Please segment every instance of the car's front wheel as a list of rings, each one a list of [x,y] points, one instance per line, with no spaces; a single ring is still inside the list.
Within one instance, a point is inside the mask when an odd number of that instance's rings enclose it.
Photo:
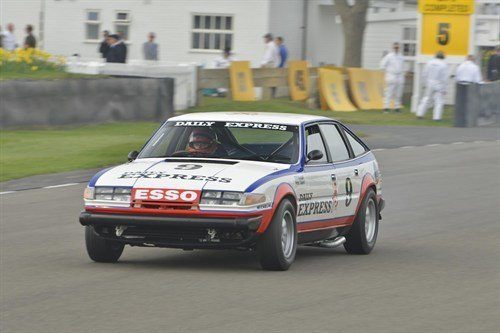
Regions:
[[[276,211],[270,224],[265,232],[260,238],[257,245],[261,265],[264,270],[287,270],[291,265],[295,259],[297,244],[297,230],[295,210],[291,202],[287,198],[281,202]]]
[[[354,222],[350,231],[346,238],[346,242],[344,246],[347,252],[353,254],[369,254],[374,247],[377,239],[378,233],[379,217],[375,192],[370,187],[367,191],[360,206]]]
[[[110,240],[105,239],[97,234],[92,226],[85,226],[85,236],[86,246],[87,252],[89,256],[93,261],[100,262],[112,263],[117,262],[120,257],[122,253],[124,248],[124,244],[116,241]]]

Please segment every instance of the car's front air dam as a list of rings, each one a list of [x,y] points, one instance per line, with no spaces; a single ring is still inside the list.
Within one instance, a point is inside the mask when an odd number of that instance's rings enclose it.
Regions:
[[[262,221],[262,216],[243,217],[183,217],[173,216],[129,215],[115,214],[95,213],[84,211],[80,214],[79,220],[82,225],[114,226],[118,225],[129,226],[142,226],[146,225],[151,226],[193,227],[216,228],[247,228],[253,231],[258,229]]]

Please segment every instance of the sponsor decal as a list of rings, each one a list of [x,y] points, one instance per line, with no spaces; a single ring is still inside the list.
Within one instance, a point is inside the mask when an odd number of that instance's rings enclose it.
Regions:
[[[329,200],[325,201],[319,201],[299,204],[299,211],[298,216],[304,216],[320,214],[324,214],[331,213],[333,209],[333,202],[332,200]]]
[[[299,194],[299,201],[308,201],[312,199],[313,195],[313,193],[302,193],[304,194]]]
[[[295,184],[298,185],[304,185],[305,183],[305,177],[303,176],[296,176],[294,177],[295,181]]]
[[[338,206],[338,187],[337,182],[335,179],[333,182],[333,204],[334,208],[337,208]]]
[[[191,203],[196,202],[200,196],[201,191],[189,190],[165,189],[134,188],[132,191],[132,199],[142,201],[168,202],[185,203]]]
[[[158,171],[148,171],[142,172],[139,171],[135,172],[125,172],[117,178],[124,179],[169,179],[184,180],[199,181],[216,182],[225,183],[229,183],[233,180],[230,178],[221,177],[213,176],[193,175],[177,174],[172,174],[164,172]]]
[[[263,129],[285,131],[289,130],[287,125],[267,123],[260,123],[238,122],[218,122],[217,121],[217,125],[222,125],[223,127],[232,128],[246,128]],[[200,121],[178,121],[174,123],[174,127],[212,127],[216,122]]]

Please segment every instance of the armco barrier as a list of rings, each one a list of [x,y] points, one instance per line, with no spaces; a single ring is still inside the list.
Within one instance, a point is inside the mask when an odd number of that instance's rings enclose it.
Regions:
[[[456,91],[454,127],[470,127],[494,125],[500,124],[500,105],[499,101],[500,91],[500,81],[481,84],[458,83]]]
[[[326,107],[333,111],[356,111],[356,108],[351,103],[346,93],[344,80],[342,75],[339,71],[335,70],[321,68],[317,70],[319,74],[318,83],[320,93],[320,97],[322,105],[322,110]]]
[[[33,81],[18,80],[6,81],[0,81],[0,128],[68,125],[102,123],[113,121],[161,121],[173,115],[174,80],[167,78],[161,79],[139,78],[102,78],[96,79],[37,80]]]

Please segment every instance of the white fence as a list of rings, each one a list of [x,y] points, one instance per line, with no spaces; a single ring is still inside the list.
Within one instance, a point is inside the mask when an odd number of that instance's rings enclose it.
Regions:
[[[197,80],[196,75],[196,63],[181,63],[154,61],[132,60],[125,64],[117,63],[106,63],[101,59],[82,59],[77,57],[73,57],[68,59],[66,72],[96,75],[101,74],[105,75],[128,76],[146,77],[153,78],[173,78],[175,83],[174,92],[174,106],[176,110],[182,110],[196,105],[196,84]]]

